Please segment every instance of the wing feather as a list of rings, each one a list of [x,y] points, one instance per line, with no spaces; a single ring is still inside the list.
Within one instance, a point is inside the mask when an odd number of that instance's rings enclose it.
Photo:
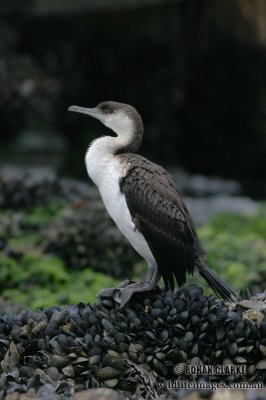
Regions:
[[[180,287],[186,280],[186,273],[193,274],[197,257],[202,251],[200,247],[195,228],[188,211],[170,175],[162,168],[139,155],[124,154],[118,156],[123,163],[127,163],[127,173],[121,180],[120,184],[121,192],[124,193],[129,210],[138,230],[142,233],[146,240],[156,261],[167,288],[174,289],[174,279]]]

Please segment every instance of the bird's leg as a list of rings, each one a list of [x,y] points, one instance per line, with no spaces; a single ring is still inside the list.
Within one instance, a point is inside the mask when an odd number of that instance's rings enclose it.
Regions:
[[[158,268],[156,264],[150,264],[148,268],[148,271],[146,277],[146,282],[148,282],[152,280],[153,276],[156,272],[156,271]]]
[[[147,275],[146,280],[145,282],[133,283],[128,285],[123,288],[120,288],[115,297],[115,300],[120,303],[120,307],[123,307],[130,299],[134,293],[138,293],[150,291],[154,289],[160,279],[161,275],[158,268],[156,264],[151,264],[149,267]]]

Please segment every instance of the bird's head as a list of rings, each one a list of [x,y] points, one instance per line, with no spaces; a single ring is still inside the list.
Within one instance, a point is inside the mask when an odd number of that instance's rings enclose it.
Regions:
[[[133,136],[137,132],[142,134],[143,130],[143,125],[142,120],[139,114],[135,108],[129,105],[112,101],[104,101],[99,104],[93,108],[89,108],[74,106],[69,107],[68,111],[71,111],[86,114],[97,119],[112,130],[119,136],[123,137],[126,136]]]

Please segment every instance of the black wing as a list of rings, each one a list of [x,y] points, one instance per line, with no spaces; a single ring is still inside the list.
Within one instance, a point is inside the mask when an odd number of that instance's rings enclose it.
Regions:
[[[193,274],[196,260],[199,254],[203,254],[199,244],[196,232],[188,211],[179,194],[170,176],[164,169],[142,157],[138,155],[125,154],[119,156],[122,160],[129,168],[125,177],[121,179],[120,186],[121,192],[125,194],[126,201],[133,220],[138,230],[142,233],[146,240],[156,261],[167,288],[174,289],[174,277],[180,287],[186,280],[186,273]]]

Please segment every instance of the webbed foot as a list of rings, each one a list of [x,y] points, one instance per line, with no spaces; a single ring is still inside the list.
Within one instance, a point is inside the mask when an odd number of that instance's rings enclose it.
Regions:
[[[115,298],[114,296],[115,301],[119,303],[121,308],[124,307],[135,293],[140,293],[150,291],[154,289],[156,285],[155,286],[150,282],[141,282],[137,283],[132,283],[125,287],[120,289],[115,292]]]
[[[121,308],[124,307],[135,293],[140,293],[150,291],[154,289],[159,281],[161,276],[156,265],[151,265],[149,268],[146,282],[138,282],[138,283],[127,280],[124,281],[115,288],[109,288],[103,289],[98,293],[98,297],[103,299],[110,298],[114,300],[119,304]]]

